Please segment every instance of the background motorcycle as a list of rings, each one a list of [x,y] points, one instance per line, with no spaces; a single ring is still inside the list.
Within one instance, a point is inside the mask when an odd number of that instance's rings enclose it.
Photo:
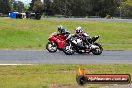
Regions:
[[[46,44],[46,49],[50,52],[56,52],[57,50],[57,49],[62,51],[63,49],[64,44],[66,41],[66,40],[65,36],[61,34],[58,34],[55,32],[51,34],[48,40],[50,41]]]
[[[91,52],[95,55],[100,55],[102,53],[103,49],[101,45],[100,44],[95,42],[99,37],[100,36],[97,36],[90,38],[87,40],[89,43],[89,44],[84,43],[82,39],[81,38],[73,37],[72,35],[68,35],[70,36],[68,37],[64,46],[63,51],[65,54],[70,55],[74,54],[75,52],[80,54],[85,53],[90,53]]]

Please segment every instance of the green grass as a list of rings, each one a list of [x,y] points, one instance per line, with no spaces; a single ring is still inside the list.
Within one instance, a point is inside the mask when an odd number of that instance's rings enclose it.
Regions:
[[[48,40],[49,35],[53,32],[57,32],[57,26],[61,24],[62,25],[68,29],[71,33],[74,33],[74,29],[78,26],[82,26],[83,30],[92,36],[99,35],[101,36],[99,40],[97,41],[102,44],[103,44],[104,50],[132,50],[132,23],[116,23],[106,22],[108,23],[102,22],[93,22],[79,21],[75,21],[69,20],[71,21],[67,21],[55,20],[57,21],[49,20],[37,20],[19,19],[1,18],[0,19],[0,49],[11,49],[32,50],[42,50],[45,46]]]
[[[0,87],[3,88],[59,88],[57,87],[61,88],[65,87],[70,88],[79,88],[81,87],[77,84],[75,79],[79,65],[36,65],[26,66],[22,65],[24,66],[0,66]],[[115,64],[111,65],[112,64],[104,65],[106,64],[102,65],[97,64],[91,65],[93,64],[90,64],[86,65],[82,65],[83,68],[85,68],[87,73],[90,74],[128,74],[132,75],[132,69],[131,71],[132,65],[119,64]],[[96,88],[104,86],[110,86],[107,84],[89,84],[84,86],[87,88]]]

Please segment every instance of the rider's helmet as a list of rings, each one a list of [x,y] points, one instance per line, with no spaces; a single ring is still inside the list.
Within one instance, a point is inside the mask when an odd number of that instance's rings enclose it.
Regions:
[[[82,28],[80,26],[76,28],[76,33],[78,34],[83,32]]]
[[[61,25],[58,26],[58,30],[61,34],[62,32],[64,29],[65,28]]]

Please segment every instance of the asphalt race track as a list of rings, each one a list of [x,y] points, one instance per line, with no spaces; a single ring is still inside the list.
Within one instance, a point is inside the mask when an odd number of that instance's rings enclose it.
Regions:
[[[86,54],[79,54],[69,55],[65,55],[63,52],[59,51],[55,52],[57,53],[50,53],[47,51],[23,51],[17,50],[19,51],[5,50],[1,50],[0,53],[0,64],[132,64],[132,51],[102,51],[104,52],[100,55]]]

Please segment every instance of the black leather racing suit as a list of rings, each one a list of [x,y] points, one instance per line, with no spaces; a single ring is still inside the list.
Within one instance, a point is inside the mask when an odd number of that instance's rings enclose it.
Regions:
[[[75,34],[74,36],[82,39],[83,41],[83,45],[86,45],[87,44],[88,46],[90,43],[90,36],[85,33],[78,33],[80,34]],[[88,48],[88,47],[87,46],[87,48]],[[86,44],[85,44],[85,43],[86,43]]]

